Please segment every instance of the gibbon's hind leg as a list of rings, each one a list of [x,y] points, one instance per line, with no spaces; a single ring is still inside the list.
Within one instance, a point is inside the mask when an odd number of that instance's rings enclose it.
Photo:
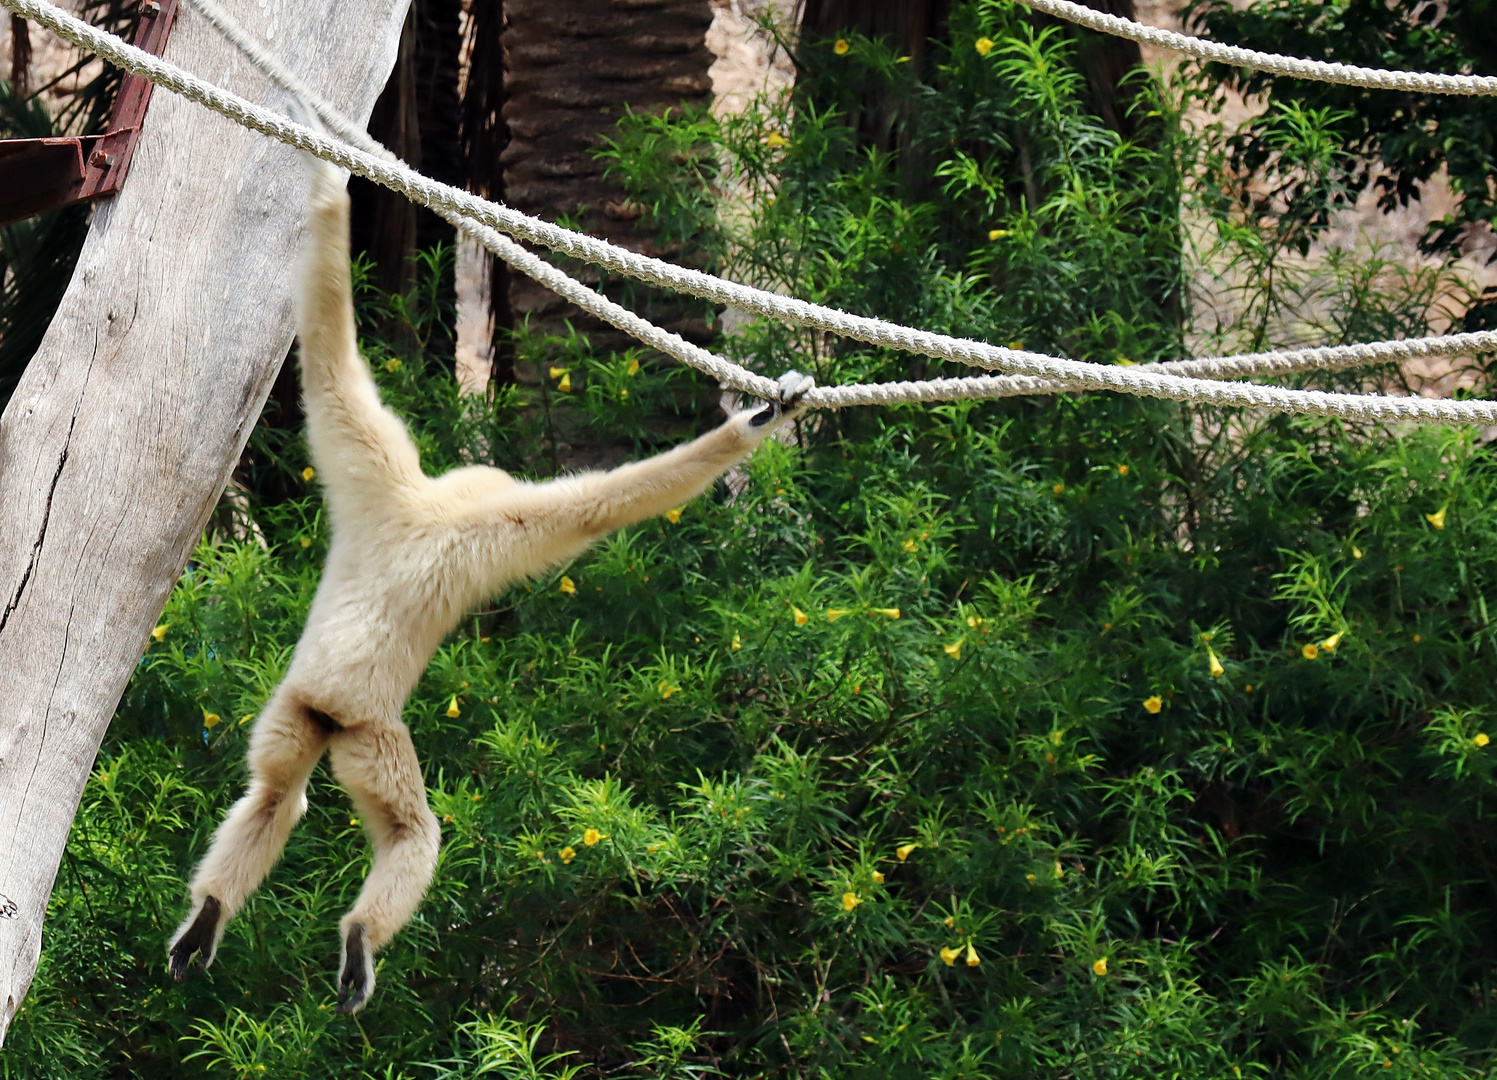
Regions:
[[[339,923],[342,941],[337,1012],[351,1015],[364,1007],[375,986],[373,956],[411,919],[431,881],[439,850],[440,828],[428,805],[419,763],[407,729],[403,724],[374,721],[350,726],[330,739],[330,757],[334,776],[348,791],[375,849],[374,863],[355,904]]]
[[[192,909],[169,945],[169,968],[178,982],[187,978],[193,954],[199,954],[202,968],[210,966],[226,925],[277,862],[291,830],[306,809],[305,789],[309,776],[327,745],[330,733],[339,727],[330,716],[308,708],[289,694],[277,693],[255,724],[248,753],[249,789],[226,816],[194,876],[191,887]]]

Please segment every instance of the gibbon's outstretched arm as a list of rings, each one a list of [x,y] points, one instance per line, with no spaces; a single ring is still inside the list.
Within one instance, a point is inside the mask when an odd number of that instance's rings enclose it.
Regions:
[[[438,644],[475,602],[515,581],[562,563],[611,530],[669,510],[696,496],[790,417],[811,380],[792,372],[781,378],[782,400],[732,417],[716,430],[666,453],[612,470],[533,484],[516,481],[500,470],[474,465],[428,480],[405,426],[381,404],[369,369],[357,349],[349,275],[347,204],[341,173],[314,162],[308,247],[300,271],[298,305],[301,364],[311,451],[330,506],[331,538],[326,567],[287,673],[256,721],[248,749],[249,788],[225,818],[190,883],[191,909],[169,945],[169,968],[178,981],[188,976],[194,955],[209,966],[227,925],[277,862],[291,830],[305,811],[308,778],[325,751],[376,852],[358,899],[340,922],[339,1012],[361,1010],[375,986],[373,956],[408,922],[421,902],[437,862],[441,832],[427,801],[419,762],[400,712]]]

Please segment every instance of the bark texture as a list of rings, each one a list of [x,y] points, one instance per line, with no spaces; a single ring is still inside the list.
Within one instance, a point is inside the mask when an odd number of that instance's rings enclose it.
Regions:
[[[368,132],[416,170],[445,183],[463,187],[465,180],[459,136],[461,115],[459,98],[462,0],[411,0],[393,71],[370,116]],[[418,250],[455,241],[455,229],[428,209],[416,205],[402,195],[356,177],[349,183],[352,200],[351,250],[365,252],[375,264],[375,283],[386,292],[401,293],[413,282],[412,255]]]
[[[706,104],[712,91],[708,70],[715,58],[704,42],[713,17],[707,0],[505,0],[507,27],[502,35],[507,69],[503,116],[510,137],[501,157],[505,194],[511,206],[553,220],[569,216],[585,231],[630,248],[668,259],[675,255],[635,225],[640,215],[591,154],[625,110],[656,111],[685,103]],[[590,334],[597,345],[626,348],[631,340],[586,318],[546,290],[517,275],[510,280],[509,297],[514,319],[547,331],[562,332],[567,321]],[[630,299],[653,319],[693,341],[703,342],[712,333],[712,319],[700,303],[635,290]],[[584,280],[598,280],[592,268],[583,269]]]
[[[292,278],[305,211],[307,177],[296,153],[162,90],[154,96],[128,181],[120,195],[100,205],[67,294],[0,421],[0,928],[0,1040],[22,1002],[40,954],[45,908],[81,792],[120,694],[236,460],[290,343]],[[358,5],[297,3],[292,0],[229,0],[234,15],[270,43],[316,90],[354,117],[366,117],[393,60],[407,0],[364,0]],[[201,19],[183,19],[174,32],[166,56],[191,70],[211,72],[265,102],[281,101]]]

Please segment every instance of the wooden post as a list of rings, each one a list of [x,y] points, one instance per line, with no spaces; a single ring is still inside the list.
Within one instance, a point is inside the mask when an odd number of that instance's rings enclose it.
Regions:
[[[40,955],[44,912],[76,808],[105,730],[154,624],[242,450],[293,336],[292,281],[305,213],[307,179],[298,153],[165,91],[156,92],[123,193],[100,204],[67,294],[0,422],[0,1041],[24,999]],[[350,116],[366,118],[391,69],[408,0],[230,0],[231,12],[320,93]],[[267,104],[285,100],[200,18],[184,11],[167,49],[168,59]],[[167,926],[160,941],[138,943],[147,953],[160,949],[164,979]]]

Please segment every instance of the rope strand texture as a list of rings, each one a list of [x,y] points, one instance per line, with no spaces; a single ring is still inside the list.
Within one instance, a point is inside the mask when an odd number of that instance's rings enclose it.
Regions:
[[[1033,9],[1100,32],[1226,64],[1294,78],[1375,89],[1468,96],[1497,96],[1497,76],[1453,75],[1370,68],[1284,56],[1219,43],[1147,25],[1090,9],[1071,0],[1018,0]]]
[[[0,5],[108,61],[216,111],[227,118],[399,192],[445,216],[448,212],[624,275],[781,321],[818,328],[866,343],[1050,381],[1067,390],[1110,390],[1158,398],[1364,420],[1491,424],[1497,421],[1497,402],[1337,394],[1249,384],[1218,383],[1151,370],[1085,363],[907,328],[759,290],[645,256],[560,227],[430,179],[402,165],[327,136],[222,89],[74,17],[45,0],[0,0]],[[809,407],[836,408],[850,405],[1037,392],[1012,381],[979,379],[814,388],[804,399]]]

